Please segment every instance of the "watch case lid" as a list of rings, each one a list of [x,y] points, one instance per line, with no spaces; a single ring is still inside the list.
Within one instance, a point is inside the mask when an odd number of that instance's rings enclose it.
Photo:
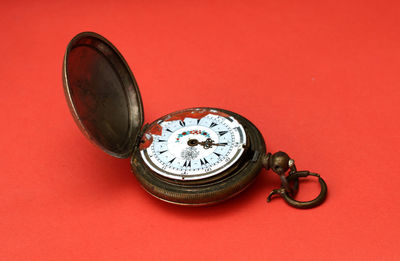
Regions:
[[[69,107],[74,119],[82,132],[94,143],[107,153],[118,158],[126,158],[131,155],[140,133],[144,120],[142,99],[135,79],[127,63],[121,54],[110,42],[100,35],[92,32],[84,32],[75,36],[70,42],[67,47],[63,62],[63,81],[65,94]]]

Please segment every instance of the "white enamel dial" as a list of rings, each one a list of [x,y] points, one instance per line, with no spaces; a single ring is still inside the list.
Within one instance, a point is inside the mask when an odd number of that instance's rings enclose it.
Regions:
[[[165,177],[180,180],[197,180],[212,177],[224,171],[237,162],[240,157],[243,153],[246,142],[246,135],[243,126],[235,119],[231,116],[215,110],[196,109],[192,109],[173,114],[163,120],[158,121],[156,125],[144,134],[144,145],[141,146],[141,155],[147,165],[155,172]]]

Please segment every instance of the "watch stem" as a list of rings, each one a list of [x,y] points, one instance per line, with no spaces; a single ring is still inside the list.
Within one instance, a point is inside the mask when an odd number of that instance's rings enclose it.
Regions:
[[[262,161],[262,162],[264,166],[267,170],[272,169],[276,174],[281,175],[287,172],[291,166],[293,166],[294,162],[288,155],[287,153],[280,151],[273,154],[269,153],[265,155]]]

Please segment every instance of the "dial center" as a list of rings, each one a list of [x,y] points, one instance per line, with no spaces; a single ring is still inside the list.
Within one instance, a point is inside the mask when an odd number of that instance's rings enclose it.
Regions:
[[[197,146],[199,143],[197,139],[189,139],[187,143],[189,146]]]

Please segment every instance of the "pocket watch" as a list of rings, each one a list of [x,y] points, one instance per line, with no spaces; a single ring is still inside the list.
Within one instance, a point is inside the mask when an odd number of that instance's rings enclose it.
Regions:
[[[263,168],[270,169],[280,176],[281,186],[270,193],[266,200],[270,201],[273,195],[279,195],[291,206],[299,208],[310,208],[320,205],[325,199],[327,192],[326,182],[317,174],[306,171],[297,171],[293,160],[285,152],[267,153],[264,140],[258,129],[246,118],[236,113],[221,108],[196,107],[169,113],[153,122],[144,125],[143,105],[137,83],[126,61],[115,47],[101,35],[91,32],[84,32],[75,36],[68,45],[63,62],[63,81],[66,98],[71,112],[81,131],[95,144],[108,154],[120,158],[131,158],[132,171],[144,189],[157,198],[174,204],[198,206],[214,204],[233,197],[245,189],[252,183]],[[312,201],[301,202],[294,199],[299,186],[299,177],[317,176],[321,187],[320,194]]]

